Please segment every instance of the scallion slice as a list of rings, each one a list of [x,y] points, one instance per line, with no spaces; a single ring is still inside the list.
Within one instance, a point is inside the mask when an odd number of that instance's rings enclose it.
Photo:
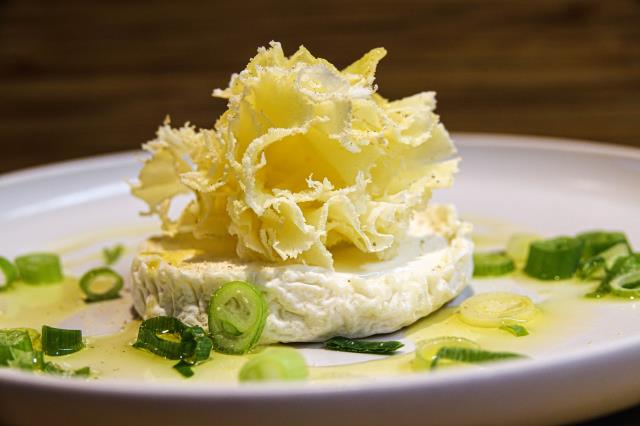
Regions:
[[[383,355],[386,354],[391,354],[404,346],[404,344],[398,341],[375,341],[357,340],[338,336],[330,339],[324,342],[324,347],[329,350],[360,353],[377,354]]]
[[[619,275],[612,279],[609,284],[611,288],[612,293],[617,296],[630,298],[634,299],[640,297],[640,270],[634,271]]]
[[[512,235],[507,244],[506,249],[506,255],[512,259],[517,263],[524,264],[527,259],[531,243],[541,239],[537,234],[518,233]]]
[[[577,235],[576,237],[584,242],[584,247],[582,257],[585,260],[597,255],[615,245],[622,243],[628,246],[628,242],[624,233],[619,232],[597,231],[589,231]]]
[[[188,378],[192,377],[195,374],[192,368],[193,364],[188,363],[181,359],[178,363],[173,366],[174,369],[180,373],[183,377]]]
[[[601,298],[612,292],[611,282],[618,277],[628,274],[632,272],[640,271],[640,253],[635,253],[617,259],[615,263],[607,273],[606,277],[602,280],[598,287],[592,292],[585,295],[590,298]],[[630,285],[632,283],[624,283]]]
[[[233,281],[223,285],[214,292],[210,300],[208,320],[209,332],[212,337],[215,349],[220,352],[231,354],[243,354],[252,349],[259,340],[265,325],[268,311],[266,300],[260,290],[251,284],[243,281]]]
[[[155,354],[168,359],[178,360],[191,353],[193,342],[183,342],[182,336],[189,327],[176,318],[167,316],[160,316],[145,320],[140,325],[137,339],[133,346],[137,348],[145,349]]]
[[[514,324],[526,322],[530,320],[536,315],[537,309],[529,297],[512,293],[502,292],[489,292],[475,295],[463,301],[460,307],[459,314],[462,321],[473,326],[486,327],[494,327],[498,328],[506,324]]]
[[[500,329],[508,332],[517,337],[521,337],[529,335],[529,333],[527,329],[523,326],[518,324],[505,324],[500,327]]]
[[[165,358],[175,360],[182,360],[173,367],[185,377],[190,377],[189,372],[194,373],[190,368],[209,359],[212,347],[212,342],[210,338],[200,326],[189,327],[175,317],[161,316],[144,320],[140,326],[137,339],[133,346],[137,348],[144,349]]]
[[[513,359],[524,358],[524,356],[516,353],[506,352],[493,352],[484,350],[458,347],[445,347],[440,348],[431,363],[431,369],[435,369],[441,361],[446,360],[464,363],[481,363],[504,360]]]
[[[0,329],[0,366],[10,366],[15,359],[22,353],[33,353],[33,345],[29,334],[27,331],[20,329]]]
[[[118,273],[107,267],[101,267],[90,270],[83,275],[80,280],[80,287],[87,297],[86,302],[94,302],[114,299],[119,297],[119,293],[123,286],[123,279]]]
[[[42,347],[45,354],[51,356],[58,356],[70,354],[78,351],[84,347],[81,330],[67,329],[62,329],[44,325],[42,328]]]
[[[106,265],[112,265],[116,263],[120,258],[124,252],[125,247],[121,244],[118,244],[112,247],[107,247],[103,248],[102,252],[104,260]]]
[[[4,257],[0,256],[0,291],[1,291],[9,287],[12,283],[18,279],[18,271],[15,265],[10,261]]]
[[[543,280],[558,280],[570,278],[575,272],[581,259],[584,242],[581,239],[568,237],[558,237],[552,239],[536,241],[531,244],[528,258],[524,271],[529,275],[535,278]]]
[[[281,347],[277,348],[268,348],[247,362],[241,369],[239,373],[239,379],[242,382],[257,381],[284,381],[303,380],[308,377],[308,369],[305,361],[301,354],[293,348]]]
[[[60,259],[58,255],[50,253],[33,253],[20,256],[15,259],[15,264],[23,281],[30,284],[56,283],[63,280],[63,274]]]
[[[581,262],[578,271],[578,275],[583,279],[603,279],[606,275],[606,271],[610,270],[614,266],[617,259],[630,255],[631,253],[629,246],[625,241],[621,243],[618,243],[608,248],[600,253]]]
[[[474,266],[473,277],[498,276],[506,274],[514,270],[515,266],[513,260],[507,256],[504,252],[493,252],[489,253],[474,253],[473,258]]]
[[[480,349],[479,345],[473,341],[465,338],[452,336],[444,336],[419,342],[416,344],[415,357],[413,364],[414,368],[418,370],[425,370],[430,369],[432,364],[435,360],[436,356],[441,348],[446,347],[452,347],[474,349]]]

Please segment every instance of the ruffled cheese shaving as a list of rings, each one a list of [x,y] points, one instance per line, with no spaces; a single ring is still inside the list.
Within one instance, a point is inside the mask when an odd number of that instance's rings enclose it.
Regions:
[[[374,78],[378,62],[387,54],[384,48],[374,49],[341,72],[325,60],[313,56],[303,47],[287,59],[279,43],[272,42],[269,48],[261,48],[243,71],[232,76],[228,88],[214,90],[214,96],[228,100],[228,108],[212,129],[197,129],[188,124],[181,128],[172,128],[167,120],[158,130],[156,139],[143,146],[152,155],[145,163],[131,192],[149,204],[149,214],[159,214],[166,234],[191,233],[197,238],[235,238],[237,254],[241,259],[300,263],[330,268],[333,264],[331,248],[338,245],[352,245],[362,252],[375,254],[381,259],[390,257],[405,233],[412,213],[425,207],[434,189],[450,186],[457,168],[454,144],[434,111],[436,103],[434,92],[424,92],[396,101],[390,101],[377,94]],[[176,221],[168,216],[172,200],[180,194],[193,194],[193,198]]]

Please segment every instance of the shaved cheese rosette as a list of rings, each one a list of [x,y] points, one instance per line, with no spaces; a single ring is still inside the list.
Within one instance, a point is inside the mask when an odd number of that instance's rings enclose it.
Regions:
[[[325,60],[313,56],[303,47],[290,57],[286,57],[279,43],[272,42],[269,48],[261,48],[243,71],[233,75],[227,89],[214,91],[214,96],[228,100],[228,108],[212,129],[198,129],[188,124],[181,128],[172,128],[168,121],[157,130],[157,138],[144,146],[152,155],[145,163],[131,192],[149,205],[149,213],[160,215],[165,233],[172,235],[187,233],[198,239],[222,239],[234,244],[238,258],[278,263],[289,262],[333,268],[332,247],[348,244],[382,259],[392,256],[405,233],[413,213],[425,207],[434,189],[451,186],[458,164],[453,143],[435,112],[434,92],[425,92],[392,102],[377,94],[374,77],[378,62],[387,54],[383,48],[374,49],[342,71]],[[169,214],[172,200],[183,193],[194,197],[175,221]]]

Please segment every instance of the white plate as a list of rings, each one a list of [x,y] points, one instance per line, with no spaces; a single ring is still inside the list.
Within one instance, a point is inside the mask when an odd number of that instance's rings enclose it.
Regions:
[[[279,425],[288,424],[320,425],[465,424],[541,424],[577,421],[640,403],[640,384],[636,372],[640,370],[640,305],[632,301],[607,300],[591,304],[589,314],[565,323],[563,338],[533,352],[530,360],[495,365],[482,369],[465,369],[334,384],[280,384],[232,386],[209,383],[160,384],[137,381],[83,381],[34,376],[4,369],[0,371],[0,424],[30,424],[155,424]],[[454,202],[463,217],[484,218],[549,235],[568,234],[596,228],[625,230],[634,246],[640,247],[639,211],[640,151],[634,149],[546,138],[462,134],[455,137],[463,160],[455,187],[436,195],[439,201]],[[145,206],[130,197],[123,180],[134,177],[139,166],[132,152],[47,166],[0,177],[0,254],[9,257],[36,249],[58,249],[70,241],[84,240],[63,253],[67,268],[81,270],[91,263],[89,253],[109,238],[135,240],[151,230],[150,221],[136,215]],[[544,299],[544,283],[536,289],[508,279],[474,282],[474,291],[508,287]],[[96,333],[101,332],[101,321],[97,318],[74,318]],[[304,354],[313,364],[323,363],[323,352],[310,350]],[[476,230],[480,233],[492,222],[481,219]],[[116,315],[128,316],[128,309],[119,309]],[[329,362],[346,362],[334,356]]]

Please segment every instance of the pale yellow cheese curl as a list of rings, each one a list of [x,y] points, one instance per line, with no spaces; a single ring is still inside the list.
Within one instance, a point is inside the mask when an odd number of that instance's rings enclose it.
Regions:
[[[406,231],[412,213],[426,206],[433,189],[451,186],[457,167],[454,145],[436,113],[434,92],[424,92],[396,101],[389,101],[378,94],[374,79],[377,64],[387,54],[383,48],[374,49],[341,72],[325,60],[313,56],[303,47],[287,59],[279,43],[272,42],[269,48],[261,48],[243,71],[233,75],[227,90],[214,90],[214,96],[228,100],[228,108],[212,129],[197,130],[190,124],[176,130],[167,122],[159,128],[156,139],[144,145],[152,155],[141,170],[138,183],[133,185],[132,193],[147,202],[151,213],[159,214],[167,234],[192,233],[197,238],[229,238],[235,241],[237,254],[242,259],[300,263],[332,268],[333,262],[331,247],[341,244],[354,245],[358,250],[384,258],[391,256]],[[181,194],[193,194],[194,198],[175,222],[168,214],[172,199]]]

